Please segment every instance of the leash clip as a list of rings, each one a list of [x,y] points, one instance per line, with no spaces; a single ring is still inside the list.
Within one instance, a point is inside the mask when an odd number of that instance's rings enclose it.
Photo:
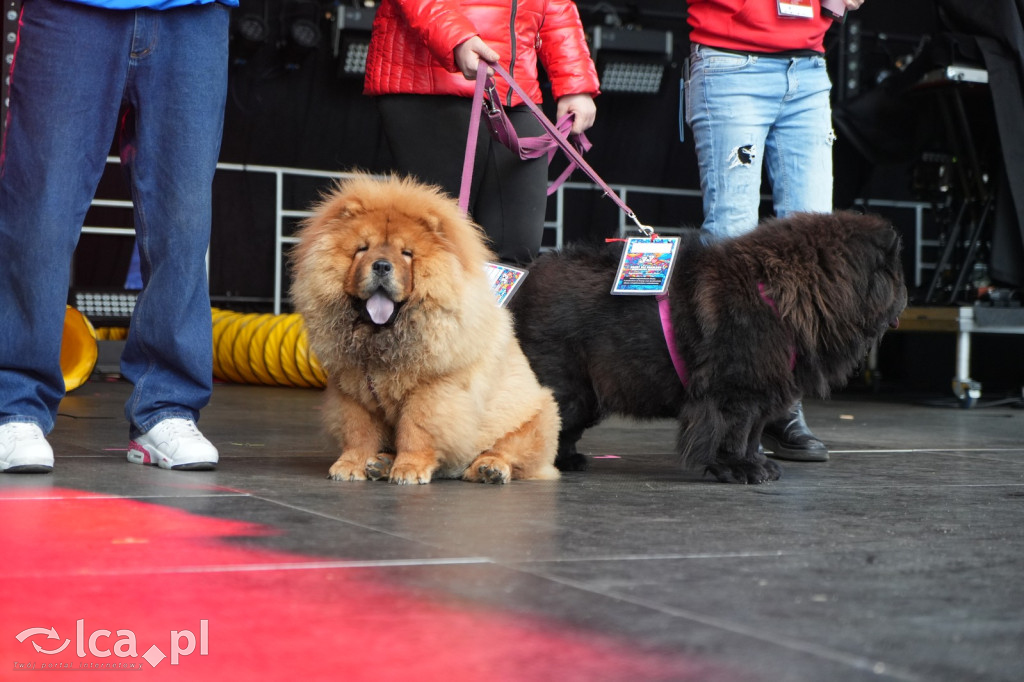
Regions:
[[[501,110],[500,99],[497,92],[495,82],[488,76],[485,88],[485,93],[484,104],[489,114],[494,115],[498,114]]]
[[[653,239],[659,236],[655,233],[654,229],[640,222],[635,213],[630,211],[626,214],[635,223],[639,230],[644,236]]]

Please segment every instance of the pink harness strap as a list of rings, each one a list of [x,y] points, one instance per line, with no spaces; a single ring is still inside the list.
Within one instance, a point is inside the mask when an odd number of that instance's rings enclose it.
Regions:
[[[757,283],[759,295],[762,299],[772,310],[777,316],[779,313],[775,301],[767,293],[766,287],[762,281]]]
[[[772,297],[767,294],[765,283],[758,281],[758,288],[759,294],[762,299],[772,310],[778,317],[779,313],[776,303]],[[795,369],[796,361],[796,352],[795,345],[791,344],[790,349],[789,368],[791,372]]]
[[[661,294],[656,297],[659,307],[659,312],[663,333],[673,365],[681,382],[684,387],[688,386],[689,380],[686,363],[679,353],[675,340],[674,330],[671,324],[669,299],[667,294]],[[775,301],[767,292],[763,282],[758,282],[758,291],[761,298],[772,310],[778,316],[778,309]],[[796,352],[795,345],[790,345],[790,353],[789,368],[791,372],[795,369],[796,361]]]
[[[679,354],[675,340],[674,330],[671,324],[670,315],[670,308],[667,294],[661,294],[656,297],[659,307],[660,318],[663,332],[673,365],[681,382],[684,387],[688,386],[688,373],[685,361]]]

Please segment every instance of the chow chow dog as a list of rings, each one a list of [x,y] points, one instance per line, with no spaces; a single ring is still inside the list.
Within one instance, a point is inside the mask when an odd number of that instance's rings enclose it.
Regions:
[[[678,448],[685,466],[703,469],[722,482],[760,483],[778,479],[782,469],[759,449],[763,426],[784,414],[803,395],[824,397],[830,389],[843,385],[871,347],[897,320],[907,301],[898,234],[882,217],[848,212],[829,214],[796,214],[767,221],[742,237],[706,243],[697,229],[683,234],[664,304],[651,296],[610,296],[623,245],[575,246],[541,255],[530,267],[530,274],[511,303],[520,343],[541,383],[554,391],[562,421],[556,464],[562,471],[586,468],[586,458],[575,449],[583,432],[611,413],[641,418],[679,418]],[[678,373],[666,344],[670,336],[682,368]],[[661,323],[660,305],[668,305],[666,326]]]
[[[395,176],[383,179],[361,174],[341,182],[315,206],[314,213],[301,227],[293,254],[292,300],[307,325],[311,348],[327,375],[323,420],[341,453],[328,475],[338,481],[385,479],[398,484],[427,483],[434,478],[462,478],[471,481],[505,483],[512,479],[556,479],[560,474],[554,463],[560,420],[552,393],[538,382],[515,337],[510,313],[497,305],[485,273],[485,263],[491,258],[481,230],[440,189]]]

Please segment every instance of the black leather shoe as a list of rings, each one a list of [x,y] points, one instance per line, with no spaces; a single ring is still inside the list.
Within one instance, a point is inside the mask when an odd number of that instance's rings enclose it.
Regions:
[[[801,402],[797,401],[786,417],[770,423],[764,429],[761,440],[765,448],[771,451],[768,456],[778,459],[794,461],[815,462],[829,461],[828,450],[824,443],[813,434],[805,423]]]

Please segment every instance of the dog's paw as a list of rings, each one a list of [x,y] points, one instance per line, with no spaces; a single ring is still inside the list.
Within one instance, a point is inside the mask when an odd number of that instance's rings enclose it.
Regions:
[[[561,471],[586,471],[589,467],[589,459],[583,454],[574,451],[567,453],[559,453],[554,462],[555,467]]]
[[[463,475],[464,480],[484,483],[505,484],[511,479],[511,467],[504,459],[493,455],[483,454],[476,458]]]
[[[431,480],[433,471],[430,467],[426,467],[406,461],[405,462],[396,460],[391,467],[388,478],[391,483],[400,484],[428,484]]]
[[[760,464],[766,471],[768,478],[765,480],[774,481],[780,479],[782,475],[782,467],[775,462],[766,458],[764,462]]]
[[[366,480],[365,467],[361,463],[353,461],[352,458],[342,456],[329,468],[328,478],[337,481],[353,481]]]
[[[719,482],[730,483],[760,484],[770,481],[778,480],[781,476],[782,470],[776,463],[770,460],[765,460],[764,462],[732,461],[725,463],[717,462],[706,467],[705,472],[714,476]]]
[[[395,459],[394,455],[387,453],[379,453],[374,457],[367,461],[365,467],[365,474],[368,479],[373,480],[380,480],[389,478]]]

